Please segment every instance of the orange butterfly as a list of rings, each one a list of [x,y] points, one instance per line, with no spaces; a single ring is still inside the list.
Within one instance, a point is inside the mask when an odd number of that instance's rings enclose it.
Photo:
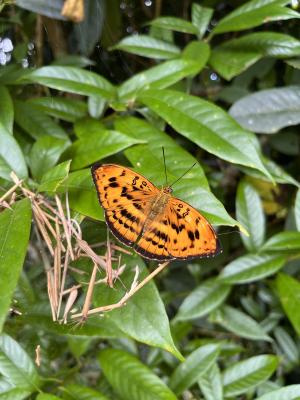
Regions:
[[[164,187],[160,190],[144,177],[129,168],[113,164],[101,164],[97,163],[92,166],[92,174],[100,203],[104,209],[107,224],[114,236],[126,245],[134,248],[137,253],[146,258],[160,261],[177,260],[187,260],[199,257],[216,256],[221,250],[217,236],[213,228],[209,223],[198,211],[188,204],[172,196],[172,190],[170,186]]]

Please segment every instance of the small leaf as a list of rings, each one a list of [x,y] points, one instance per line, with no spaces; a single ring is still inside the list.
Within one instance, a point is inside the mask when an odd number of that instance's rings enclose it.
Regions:
[[[65,386],[64,386],[63,390],[64,394],[64,398],[66,398],[66,400],[110,400],[105,395],[89,387],[77,384],[70,384]]]
[[[14,171],[19,179],[26,178],[28,174],[24,156],[18,143],[15,139],[6,129],[0,121],[0,177],[3,177],[4,179],[11,180],[10,176],[10,172]]]
[[[88,107],[89,115],[94,118],[98,119],[99,118],[103,115],[106,105],[106,100],[98,96],[89,96],[88,101]]]
[[[0,373],[19,389],[23,389],[32,391],[36,391],[39,386],[39,377],[31,360],[27,354],[19,345],[16,341],[9,336],[5,334],[0,334]]]
[[[224,302],[230,291],[230,286],[220,284],[214,280],[209,280],[204,282],[191,292],[185,299],[181,305],[175,318],[177,322],[177,320],[189,320],[202,317],[212,311],[218,307]]]
[[[300,233],[300,189],[298,189],[295,201],[295,205],[294,210],[295,208],[295,220],[297,229]]]
[[[0,284],[0,333],[2,328],[11,303],[11,300],[17,284],[26,254],[29,238],[31,223],[31,207],[29,199],[24,199],[17,202],[12,206],[12,209],[6,209],[0,213],[0,277],[1,275]]]
[[[281,88],[270,89],[259,91],[244,97],[233,104],[229,112],[241,126],[254,132],[261,133],[275,133],[282,128],[300,123],[300,86],[288,86]]]
[[[271,341],[271,339],[264,331],[256,321],[244,313],[232,307],[228,306],[224,306],[211,313],[210,320],[215,323],[219,324],[231,332],[241,337],[250,339],[251,340],[260,340]]]
[[[38,97],[30,99],[28,103],[32,105],[37,109],[41,110],[47,114],[56,118],[66,121],[70,122],[74,122],[78,119],[83,118],[87,113],[87,106],[83,101],[69,98],[56,97],[52,96],[50,97]]]
[[[300,356],[298,348],[292,337],[291,337],[285,329],[280,326],[277,326],[274,331],[274,335],[285,357],[287,362],[296,365],[298,365]]]
[[[43,175],[49,171],[56,164],[64,150],[68,147],[70,143],[69,141],[49,136],[41,136],[35,142],[32,147],[29,155],[30,167],[33,177],[39,182]]]
[[[261,250],[265,252],[280,252],[289,253],[300,252],[300,232],[289,231],[285,231],[274,235],[265,243]]]
[[[239,7],[219,21],[219,22],[213,31],[214,34],[227,32],[244,30],[255,27],[267,22],[274,21],[291,19],[300,17],[297,12],[283,6],[288,2],[272,0],[262,1],[264,0],[252,0]]]
[[[278,360],[276,356],[270,355],[260,355],[236,363],[225,370],[223,374],[223,384],[225,397],[234,397],[246,392],[251,389],[257,386],[268,379],[275,371],[278,364]]]
[[[124,149],[138,143],[142,143],[145,141],[141,139],[134,139],[120,132],[111,130],[104,130],[100,128],[99,131],[81,138],[76,141],[68,148],[63,157],[72,160],[71,169],[77,169],[82,168],[91,164],[92,163],[119,152]]]
[[[64,66],[45,66],[47,67],[42,67],[35,70],[24,78],[24,79],[44,85],[54,89],[90,96],[91,95],[97,95],[110,100],[114,99],[115,93],[115,89],[112,84],[100,75],[96,74],[96,73],[80,69],[80,68]]]
[[[249,237],[241,233],[241,238],[247,250],[252,251],[257,251],[263,245],[265,238],[265,217],[261,201],[259,196],[254,187],[245,181],[240,181],[238,188],[236,202],[236,212],[237,218],[245,228],[249,234]]]
[[[206,400],[223,400],[223,393],[221,377],[220,371],[217,364],[215,362],[204,375],[199,378],[198,383],[203,394]]]
[[[267,175],[269,175],[262,163],[260,157],[252,143],[248,132],[244,130],[224,111],[220,108],[209,102],[193,96],[170,90],[146,90],[139,96],[140,100],[161,117],[165,119],[170,125],[182,135],[195,143],[200,147],[217,156],[230,162],[248,166],[259,170]]]
[[[299,400],[300,396],[300,385],[298,384],[294,384],[296,385],[291,385],[272,391],[265,394],[256,399],[257,400]]]
[[[251,33],[240,38],[230,40],[213,49],[209,62],[214,69],[223,77],[228,80],[241,73],[263,57],[273,57],[280,58],[291,57],[299,54],[300,50],[300,41],[288,35],[275,32],[257,32],[255,33]]]
[[[286,314],[293,326],[296,332],[300,335],[300,316],[299,312],[300,306],[300,285],[299,281],[288,275],[282,273],[277,276],[276,283],[277,288],[280,301],[284,310]]]
[[[71,161],[69,160],[59,164],[50,170],[45,173],[42,177],[41,182],[38,188],[39,193],[40,192],[56,192],[62,183],[67,177],[69,172]]]
[[[189,355],[184,362],[181,363],[174,371],[170,378],[169,384],[171,389],[178,395],[198,381],[200,377],[204,375],[209,368],[214,364],[219,354],[220,348],[218,344],[207,344],[209,345],[202,346]]]
[[[18,125],[34,139],[47,135],[66,140],[68,138],[66,133],[53,119],[48,116],[42,111],[37,109],[28,102],[24,102],[19,100],[14,102],[15,108],[15,119]]]
[[[195,34],[199,33],[198,32],[197,28],[191,23],[183,19],[174,17],[160,17],[153,20],[149,23],[152,27],[153,26],[163,29],[167,29],[179,32]]]
[[[229,284],[242,284],[256,281],[264,278],[273,274],[285,265],[287,259],[283,256],[279,255],[258,254],[260,255],[252,254],[248,254],[238,258],[231,262],[223,269],[218,278],[218,281]]]
[[[145,35],[133,35],[124,38],[116,45],[112,47],[112,50],[122,50],[130,53],[135,54],[146,57],[157,59],[165,59],[176,58],[180,53],[180,49],[176,46],[168,42],[164,41]]]
[[[161,379],[157,376],[146,366],[140,362],[137,358],[122,350],[114,349],[105,349],[100,352],[99,359],[104,374],[116,393],[120,395],[125,400],[176,400],[177,398]]]
[[[7,132],[12,134],[13,130],[14,111],[12,99],[9,92],[5,86],[0,85],[0,120]]]
[[[198,33],[197,32],[198,38],[198,39],[202,39],[206,31],[210,21],[213,14],[213,9],[205,7],[203,7],[197,3],[193,3],[192,6],[192,22],[195,27],[197,27]]]

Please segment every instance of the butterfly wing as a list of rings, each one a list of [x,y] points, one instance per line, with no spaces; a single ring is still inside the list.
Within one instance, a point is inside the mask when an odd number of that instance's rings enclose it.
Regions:
[[[167,205],[163,214],[157,216],[138,242],[138,245],[135,250],[144,257],[161,261],[180,259],[184,260],[214,256],[220,252],[221,248],[215,232],[209,223],[198,211],[188,204],[176,198],[171,197]]]
[[[147,217],[150,211],[153,199],[158,195],[159,191],[151,182],[141,175],[128,168],[113,164],[101,164],[97,163],[92,166],[92,175],[97,190],[99,201],[105,211],[106,222],[112,232],[120,241],[131,247],[136,241],[141,233]]]

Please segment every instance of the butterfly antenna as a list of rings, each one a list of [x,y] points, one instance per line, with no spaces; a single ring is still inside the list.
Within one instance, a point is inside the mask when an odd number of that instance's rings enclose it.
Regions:
[[[197,162],[195,163],[185,172],[177,179],[168,187],[171,187],[175,184],[181,179],[189,172],[190,172],[190,171],[197,163]]]
[[[166,186],[168,186],[167,173],[166,165],[165,156],[164,148],[162,145],[162,150],[163,156],[164,166],[165,176]]]

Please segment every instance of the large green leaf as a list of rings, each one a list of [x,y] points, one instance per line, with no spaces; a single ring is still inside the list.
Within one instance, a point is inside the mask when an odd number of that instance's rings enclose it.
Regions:
[[[224,395],[231,398],[246,392],[251,389],[257,386],[268,379],[274,372],[278,364],[278,360],[276,356],[270,355],[260,355],[236,363],[232,365],[224,371],[223,376]]]
[[[216,360],[220,352],[220,348],[218,344],[208,344],[200,347],[189,355],[184,362],[179,365],[174,371],[170,378],[169,384],[171,389],[178,395],[198,381],[201,376],[203,376],[206,372],[213,364]]]
[[[9,336],[5,334],[0,334],[0,373],[9,380],[9,382],[16,386],[19,389],[23,389],[32,391],[36,391],[40,384],[38,375],[33,363],[30,358],[27,354],[20,346],[16,341]]]
[[[258,254],[247,254],[247,255],[237,258],[231,262],[223,269],[218,278],[218,281],[230,284],[240,284],[252,282],[262,279],[273,274],[285,265],[286,261],[285,257],[281,255]]]
[[[31,390],[18,388],[2,378],[0,381],[0,400],[22,400],[28,398],[31,392]]]
[[[197,27],[198,34],[197,32],[197,34],[199,39],[202,39],[207,29],[209,23],[211,19],[213,13],[213,9],[200,6],[200,4],[194,3],[192,5],[192,21],[193,25]]]
[[[31,149],[29,156],[29,161],[31,172],[34,178],[39,181],[45,173],[55,165],[64,151],[69,145],[71,141],[49,136],[41,136],[36,140]]]
[[[181,57],[173,60],[166,61],[147,70],[134,75],[120,86],[118,92],[119,97],[122,101],[127,100],[134,99],[138,92],[143,89],[153,88],[154,89],[162,89],[170,86],[188,76],[196,74],[205,66],[210,54],[210,49],[207,43],[196,41],[192,41],[184,50]]]
[[[256,399],[257,400],[299,400],[300,398],[300,384],[294,384],[296,385],[291,385],[272,391],[265,394]]]
[[[127,400],[176,400],[177,398],[173,392],[165,385],[165,383],[137,358],[126,352],[118,349],[105,349],[99,353],[99,360],[104,374],[116,393],[120,395],[122,399]]]
[[[119,43],[112,47],[113,50],[122,50],[130,53],[135,54],[146,57],[157,59],[165,59],[176,58],[180,53],[180,49],[176,46],[168,42],[164,41],[145,35],[133,35],[123,38]]]
[[[295,220],[297,229],[300,233],[300,189],[298,189],[295,201],[294,211],[295,215]]]
[[[187,33],[196,34],[198,33],[198,29],[190,22],[180,18],[172,17],[158,17],[150,22],[150,25],[163,29],[167,29],[179,32]]]
[[[19,178],[26,178],[28,173],[23,153],[18,143],[8,130],[0,123],[0,177],[5,179],[10,180],[10,172],[13,171],[16,173]]]
[[[126,150],[125,154],[135,168],[153,182],[157,186],[165,184],[164,169],[162,153],[162,145],[165,150],[168,181],[173,182],[186,172],[187,168],[197,162],[193,156],[180,146],[168,135],[144,121],[131,117],[117,120],[116,124],[116,128],[120,131],[135,138],[147,138],[148,142],[147,145],[143,145],[135,146]],[[203,170],[198,162],[192,170],[177,183],[173,186],[174,191],[174,195],[186,201],[203,212],[210,222],[216,224],[234,225],[238,223],[228,215],[221,202],[211,193]]]
[[[232,307],[228,306],[224,306],[212,312],[210,317],[211,321],[219,324],[228,330],[241,337],[246,338],[252,340],[260,340],[271,341],[271,339],[264,331],[256,321],[244,313]]]
[[[176,316],[176,320],[189,320],[202,317],[215,309],[223,303],[228,295],[230,291],[230,285],[223,285],[214,280],[209,280],[204,282],[191,292],[184,300],[180,307]]]
[[[47,135],[62,139],[67,139],[67,135],[63,128],[55,122],[52,118],[47,115],[42,111],[37,109],[32,105],[28,102],[18,100],[14,102],[15,110],[15,119],[18,125],[26,132],[35,139]]]
[[[294,278],[288,275],[284,274],[279,274],[276,280],[277,289],[280,300],[286,314],[292,324],[299,336],[300,334],[300,316],[299,312],[300,304],[300,282]]]
[[[228,41],[213,49],[209,62],[214,69],[223,77],[228,80],[239,74],[263,57],[270,57],[283,58],[296,56],[300,54],[300,41],[288,35],[275,32],[258,32],[254,33],[251,33],[240,38]]]
[[[62,183],[67,177],[68,176],[71,162],[70,160],[59,164],[45,173],[42,177],[40,185],[38,187],[38,191],[43,192],[56,192]]]
[[[111,83],[101,76],[93,72],[83,70],[79,68],[66,66],[63,67],[59,66],[46,66],[35,70],[24,78],[28,81],[38,83],[56,89],[88,96],[93,95],[97,95],[110,100],[114,99],[115,95],[115,89]]]
[[[252,251],[256,251],[260,249],[264,242],[265,238],[265,217],[261,201],[259,196],[254,187],[245,181],[241,181],[238,187],[236,201],[236,212],[237,218],[246,229],[249,235],[241,234],[241,238],[247,250]]]
[[[51,116],[61,119],[65,121],[74,122],[78,119],[83,118],[87,113],[87,105],[83,101],[79,100],[62,97],[57,97],[52,96],[50,97],[38,97],[30,99],[28,102],[36,108],[42,111]]]
[[[271,21],[286,20],[300,17],[297,12],[283,6],[288,3],[288,1],[276,0],[252,0],[239,7],[222,19],[213,30],[213,34],[234,31],[238,31],[248,29]]]
[[[220,371],[217,364],[215,362],[208,370],[206,373],[199,378],[198,383],[203,394],[205,398],[205,400],[223,400],[223,391]]]
[[[285,231],[274,235],[266,242],[262,248],[262,251],[271,252],[300,253],[300,232],[289,231]]]
[[[66,398],[66,400],[110,400],[105,395],[89,387],[77,384],[70,384],[65,386],[64,386],[63,390],[64,394],[64,398]]]
[[[229,111],[233,118],[244,128],[257,133],[275,133],[284,127],[300,123],[300,85],[279,88],[262,90],[244,97],[233,104]]]
[[[40,393],[36,398],[36,400],[60,400],[60,398],[54,395],[45,393]]]
[[[14,111],[12,99],[8,90],[5,86],[0,85],[0,120],[7,132],[12,133],[13,129]]]
[[[0,213],[0,277],[1,275],[0,284],[0,331],[1,331],[10,306],[12,297],[18,281],[23,264],[27,249],[29,238],[31,223],[31,207],[30,202],[27,198],[13,204],[12,209],[7,209]]]
[[[64,159],[72,159],[71,169],[77,169],[85,167],[92,163],[119,152],[124,149],[138,143],[142,143],[146,140],[138,139],[134,139],[120,132],[111,130],[104,130],[100,127],[99,131],[83,137],[74,142],[67,150],[64,154]]]
[[[170,90],[149,90],[140,95],[139,99],[156,113],[167,121],[175,130],[207,151],[230,162],[247,166],[259,170],[267,175],[269,175],[262,163],[259,155],[250,138],[250,133],[242,129],[224,110],[205,100],[189,95]]]
[[[112,320],[118,328],[128,336],[136,340],[147,344],[151,346],[158,347],[168,351],[180,359],[183,358],[175,346],[170,331],[169,321],[164,306],[157,289],[153,281],[151,281],[128,300],[126,306],[114,310],[109,313],[105,314],[105,318]],[[122,275],[122,282],[118,281],[115,285],[114,290],[108,287],[98,286],[95,289],[94,302],[96,306],[116,303],[124,296],[133,281],[137,265],[140,271],[138,279],[140,283],[148,274],[142,259],[135,255],[128,256],[124,255],[121,262],[126,264],[126,269]]]

